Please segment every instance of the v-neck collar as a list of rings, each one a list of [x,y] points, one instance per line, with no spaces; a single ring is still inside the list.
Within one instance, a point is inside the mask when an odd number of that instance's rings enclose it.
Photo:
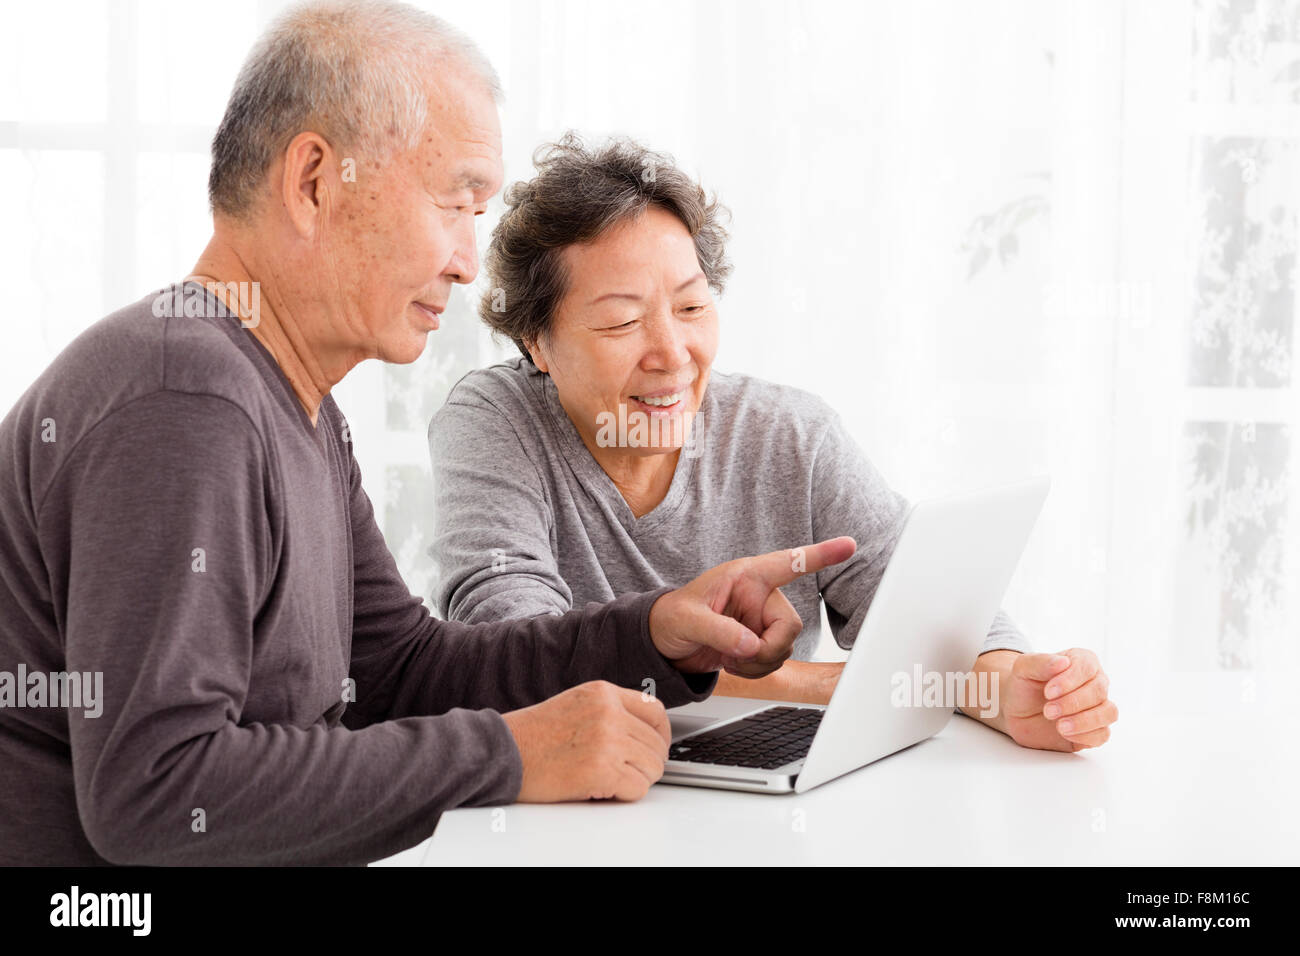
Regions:
[[[662,501],[640,518],[636,517],[620,490],[592,455],[559,399],[557,390],[551,377],[522,360],[530,369],[530,376],[534,389],[539,395],[565,451],[565,458],[578,479],[589,492],[608,503],[627,532],[634,535],[655,531],[673,516],[687,496],[695,468],[695,456],[688,454],[684,447],[679,454],[670,486]]]
[[[217,318],[234,320],[239,326],[231,331],[238,348],[247,353],[250,347],[239,343],[250,342],[252,352],[261,359],[263,377],[278,382],[282,404],[289,406],[289,411],[306,431],[311,441],[323,456],[328,453],[324,430],[320,426],[324,417],[324,398],[318,411],[317,424],[313,424],[282,368],[263,343],[244,326],[239,316],[233,312],[203,284],[190,280],[182,283],[182,287],[191,285],[201,289],[208,302],[215,304]],[[204,314],[212,314],[212,309],[207,309]]]

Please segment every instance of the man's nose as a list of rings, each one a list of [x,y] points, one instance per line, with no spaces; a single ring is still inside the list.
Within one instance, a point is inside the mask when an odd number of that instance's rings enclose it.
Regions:
[[[453,282],[464,284],[472,283],[478,274],[479,262],[476,239],[475,217],[471,215],[463,217],[464,222],[458,230],[456,246],[451,260],[445,272]]]

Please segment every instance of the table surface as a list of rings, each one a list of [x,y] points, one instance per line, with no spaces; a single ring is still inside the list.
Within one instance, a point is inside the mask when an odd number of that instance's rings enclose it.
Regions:
[[[679,865],[683,864],[764,865],[1300,865],[1300,715],[1247,709],[1225,714],[1123,714],[1106,746],[1072,754],[1030,750],[974,720],[958,714],[933,738],[802,794],[767,795],[658,784],[638,803],[597,802],[462,809],[443,814],[431,839],[373,865]]]

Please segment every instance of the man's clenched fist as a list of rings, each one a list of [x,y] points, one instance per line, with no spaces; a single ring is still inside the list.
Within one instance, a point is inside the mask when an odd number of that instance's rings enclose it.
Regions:
[[[672,732],[664,706],[658,699],[603,681],[592,681],[576,686],[538,704],[502,715],[515,738],[523,763],[523,785],[517,798],[519,802],[549,802],[613,798],[637,801],[662,776]]]

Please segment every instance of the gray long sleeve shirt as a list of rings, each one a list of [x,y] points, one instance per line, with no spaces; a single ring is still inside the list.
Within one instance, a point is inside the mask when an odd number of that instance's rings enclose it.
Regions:
[[[552,380],[521,357],[464,376],[430,423],[429,442],[435,486],[433,551],[438,565],[437,606],[451,620],[482,622],[561,612],[579,604],[666,585],[681,586],[705,570],[730,559],[851,534],[859,551],[846,563],[799,579],[782,589],[805,623],[793,657],[809,660],[819,640],[821,600],[839,645],[849,648],[865,616],[901,530],[909,502],[892,489],[844,429],[836,412],[813,394],[746,376],[712,373],[689,446],[682,451],[668,494],[653,510],[638,519],[586,447],[561,404]],[[999,608],[982,649],[1029,650],[1029,644],[1006,613]]]
[[[376,525],[339,409],[327,397],[314,428],[271,355],[212,298],[186,298],[212,314],[156,318],[152,295],[94,325],[59,356],[0,423],[0,864],[355,864],[381,858],[426,838],[444,809],[512,802],[522,783],[521,758],[500,712],[529,705],[582,681],[601,678],[638,689],[650,677],[666,706],[707,697],[716,676],[683,677],[653,648],[647,614],[661,590],[563,616],[477,628],[434,619],[404,585]],[[48,693],[51,674],[101,675],[102,699],[55,706]]]

